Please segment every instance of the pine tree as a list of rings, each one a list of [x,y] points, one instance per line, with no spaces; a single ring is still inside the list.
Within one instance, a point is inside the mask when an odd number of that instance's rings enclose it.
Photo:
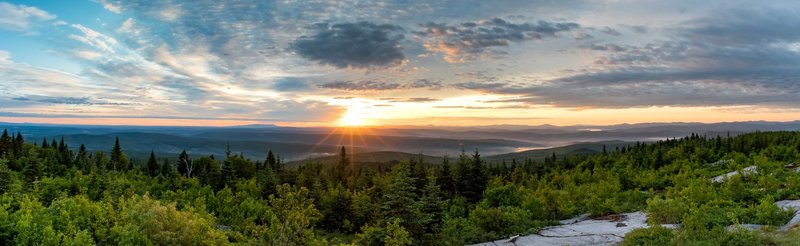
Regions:
[[[436,183],[445,194],[448,197],[452,197],[455,193],[455,186],[449,163],[449,157],[445,156],[442,161],[442,163],[439,168],[436,174]]]
[[[173,167],[167,158],[164,158],[163,163],[159,172],[160,175],[166,178],[173,178],[175,173],[175,171]]]
[[[415,193],[414,181],[410,176],[410,171],[406,165],[399,165],[390,174],[390,178],[389,183],[385,192],[383,195],[381,207],[386,218],[399,218],[405,223],[413,222],[416,217],[415,216],[418,212],[416,208],[414,198],[418,196]]]
[[[72,167],[73,162],[72,157],[72,152],[69,150],[68,145],[65,144],[64,139],[62,136],[57,149],[59,153],[59,160],[62,165],[68,167],[66,168]]]
[[[8,133],[7,129],[4,129],[2,135],[1,137],[0,135],[0,157],[4,156],[5,155],[11,154],[12,144],[12,140]]]
[[[422,221],[422,232],[421,239],[425,245],[436,245],[436,234],[439,230],[444,218],[444,211],[446,204],[442,197],[442,192],[439,186],[434,179],[428,179],[422,197],[419,201],[423,217]]]
[[[185,150],[183,150],[179,156],[177,163],[177,167],[178,173],[189,178],[191,178],[195,171],[193,165],[192,160],[189,156]]]
[[[45,149],[50,147],[49,146],[46,138],[43,138],[43,143],[42,141],[41,148]]]
[[[42,167],[40,163],[39,159],[33,158],[34,159],[29,159],[23,173],[24,173],[26,181],[31,185],[41,177],[42,173]]]
[[[67,149],[67,147],[64,141],[64,140],[63,136],[62,136],[59,143],[57,148],[59,152],[63,151],[63,150]]]
[[[85,172],[87,172],[90,170],[89,165],[89,159],[88,155],[87,150],[84,144],[81,144],[78,151],[75,161],[75,164],[77,167]]]
[[[158,176],[160,170],[159,169],[161,168],[157,160],[153,151],[151,149],[151,152],[148,160],[147,165],[148,174],[152,177]]]
[[[122,170],[126,170],[127,166],[123,167],[123,162],[125,158],[122,151],[119,140],[119,137],[116,137],[115,143],[112,149],[110,159],[112,168],[115,170],[121,171]]]
[[[415,192],[418,196],[422,195],[424,190],[427,183],[427,171],[422,161],[422,157],[418,160],[413,159],[409,160],[410,177],[413,179],[413,183],[415,188]]]
[[[278,184],[278,180],[275,174],[271,168],[265,168],[258,171],[257,180],[258,184],[261,189],[261,197],[264,199],[268,199],[270,195],[277,193],[276,187]]]
[[[276,166],[276,160],[274,155],[272,151],[268,149],[268,153],[265,162],[265,166],[266,166],[273,169],[274,170],[276,169],[275,164]]]
[[[347,154],[346,150],[344,146],[341,147],[340,155],[340,159],[335,168],[335,179],[343,184],[347,184],[347,175],[348,169],[350,165],[350,160],[347,156]]]
[[[24,139],[21,133],[19,132],[18,132],[15,139],[14,140],[14,147],[13,152],[15,156],[20,156],[22,152],[24,143]]]
[[[488,176],[485,172],[483,162],[477,149],[471,158],[462,157],[462,162],[468,162],[468,165],[464,165],[466,170],[462,172],[462,176],[460,181],[457,185],[461,195],[465,197],[468,201],[473,203],[480,200],[487,185]]]
[[[226,186],[230,187],[234,187],[236,176],[235,172],[233,169],[231,161],[230,163],[230,158],[229,158],[223,162],[222,170],[221,171],[223,187]]]

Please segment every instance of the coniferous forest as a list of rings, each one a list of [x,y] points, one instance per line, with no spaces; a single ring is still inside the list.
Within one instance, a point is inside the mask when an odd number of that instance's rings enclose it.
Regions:
[[[150,156],[144,160],[130,160],[118,141],[109,144],[110,151],[89,151],[83,146],[69,146],[61,139],[23,139],[22,134],[4,131],[0,143],[0,245],[408,245],[459,245],[491,241],[519,234],[531,234],[560,220],[587,213],[594,217],[646,210],[651,228],[635,230],[625,237],[622,245],[785,245],[800,242],[800,230],[794,228],[780,232],[771,228],[786,224],[794,213],[775,206],[774,201],[800,198],[800,173],[785,166],[800,160],[800,132],[758,132],[729,137],[696,135],[605,150],[599,154],[559,156],[555,154],[543,160],[508,160],[497,163],[486,163],[476,149],[436,163],[427,163],[414,159],[388,166],[354,166],[343,146],[338,164],[325,165],[310,163],[297,167],[285,167],[278,153],[265,150],[264,156],[244,156],[229,148],[224,156],[199,156],[185,151],[177,156]],[[756,165],[758,171],[748,175],[735,175],[723,182],[711,182],[711,177]],[[725,229],[736,224],[766,224],[768,229],[755,231]],[[663,228],[659,224],[680,224],[676,229]]]

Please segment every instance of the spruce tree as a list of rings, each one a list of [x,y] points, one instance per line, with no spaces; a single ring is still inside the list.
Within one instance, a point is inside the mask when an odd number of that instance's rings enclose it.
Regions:
[[[167,158],[164,158],[163,163],[159,172],[160,175],[166,178],[170,178],[174,177],[174,174],[175,172],[173,167]]]
[[[177,162],[177,169],[178,173],[189,178],[191,178],[194,172],[195,172],[192,160],[189,156],[185,150],[183,150],[179,156]]]
[[[24,172],[25,178],[28,183],[28,184],[32,186],[35,181],[37,181],[42,174],[42,167],[40,161],[36,158],[32,158],[34,159],[29,159],[26,166],[25,167]]]
[[[43,143],[42,141],[41,148],[45,149],[50,147],[49,146],[46,138],[47,137],[43,138]]]
[[[265,162],[265,166],[272,169],[277,174],[280,172],[282,167],[281,166],[279,161],[275,156],[271,150],[269,150],[268,153],[267,158]]]
[[[444,212],[446,204],[442,196],[442,192],[435,179],[427,179],[422,198],[419,201],[423,217],[422,220],[422,234],[420,237],[423,242],[422,244],[431,245],[436,245],[436,235],[444,219]]]
[[[278,180],[275,174],[271,168],[265,168],[258,171],[257,180],[258,184],[261,189],[261,197],[264,199],[268,199],[270,195],[277,193],[276,187],[278,184]]]
[[[63,136],[58,145],[57,152],[58,150],[59,156],[59,160],[62,165],[68,168],[72,166],[73,162],[72,157],[72,152],[69,150],[68,145],[65,144]]]
[[[24,143],[24,139],[21,133],[19,132],[18,132],[15,139],[14,140],[14,147],[13,152],[15,156],[20,156],[22,152]]]
[[[161,167],[158,162],[153,152],[152,149],[147,163],[147,168],[148,174],[152,177],[154,177],[158,175]]]
[[[89,165],[89,159],[88,155],[87,150],[84,144],[81,144],[78,150],[77,157],[76,155],[75,162],[75,166],[84,171],[87,172],[90,170]]]
[[[341,148],[340,155],[340,159],[335,168],[335,179],[342,183],[346,185],[347,183],[347,175],[348,169],[350,165],[350,160],[347,156],[346,148],[343,145]]]
[[[12,144],[12,140],[8,133],[7,129],[4,129],[2,135],[1,137],[0,135],[0,157],[5,156],[3,155],[11,154]]]
[[[123,155],[119,140],[119,137],[116,137],[115,143],[112,149],[110,159],[112,168],[115,170],[123,170],[122,165]]]
[[[449,156],[444,156],[442,162],[442,163],[438,169],[436,175],[436,183],[448,198],[455,194],[455,186],[452,173],[451,172],[449,162]]]

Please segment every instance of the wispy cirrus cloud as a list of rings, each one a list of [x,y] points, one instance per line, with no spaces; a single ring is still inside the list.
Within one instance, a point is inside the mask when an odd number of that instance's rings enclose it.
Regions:
[[[33,6],[17,5],[6,2],[0,2],[0,29],[3,29],[15,31],[29,31],[34,27],[44,22],[56,19],[56,16],[48,12]]]

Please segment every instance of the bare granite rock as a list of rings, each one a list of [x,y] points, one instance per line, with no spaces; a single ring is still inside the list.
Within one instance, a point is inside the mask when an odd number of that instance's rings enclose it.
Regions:
[[[589,219],[588,216],[580,216],[576,219],[563,221],[562,225],[549,227],[543,229],[537,234],[517,237],[514,244],[505,239],[475,245],[490,246],[514,245],[521,246],[569,245],[573,246],[586,245],[614,245],[619,244],[622,240],[624,235],[635,229],[648,227],[646,220],[646,214],[642,212],[635,212],[633,213],[627,213],[610,220],[594,219]],[[617,226],[621,223],[627,226]],[[564,222],[573,222],[571,223],[563,223]]]
[[[721,183],[733,176],[736,175],[740,174],[740,171],[736,170],[738,171],[733,171],[725,174],[714,177],[710,180],[714,183]],[[753,174],[757,173],[757,167],[755,166],[749,166],[742,169],[742,175],[746,175]]]

